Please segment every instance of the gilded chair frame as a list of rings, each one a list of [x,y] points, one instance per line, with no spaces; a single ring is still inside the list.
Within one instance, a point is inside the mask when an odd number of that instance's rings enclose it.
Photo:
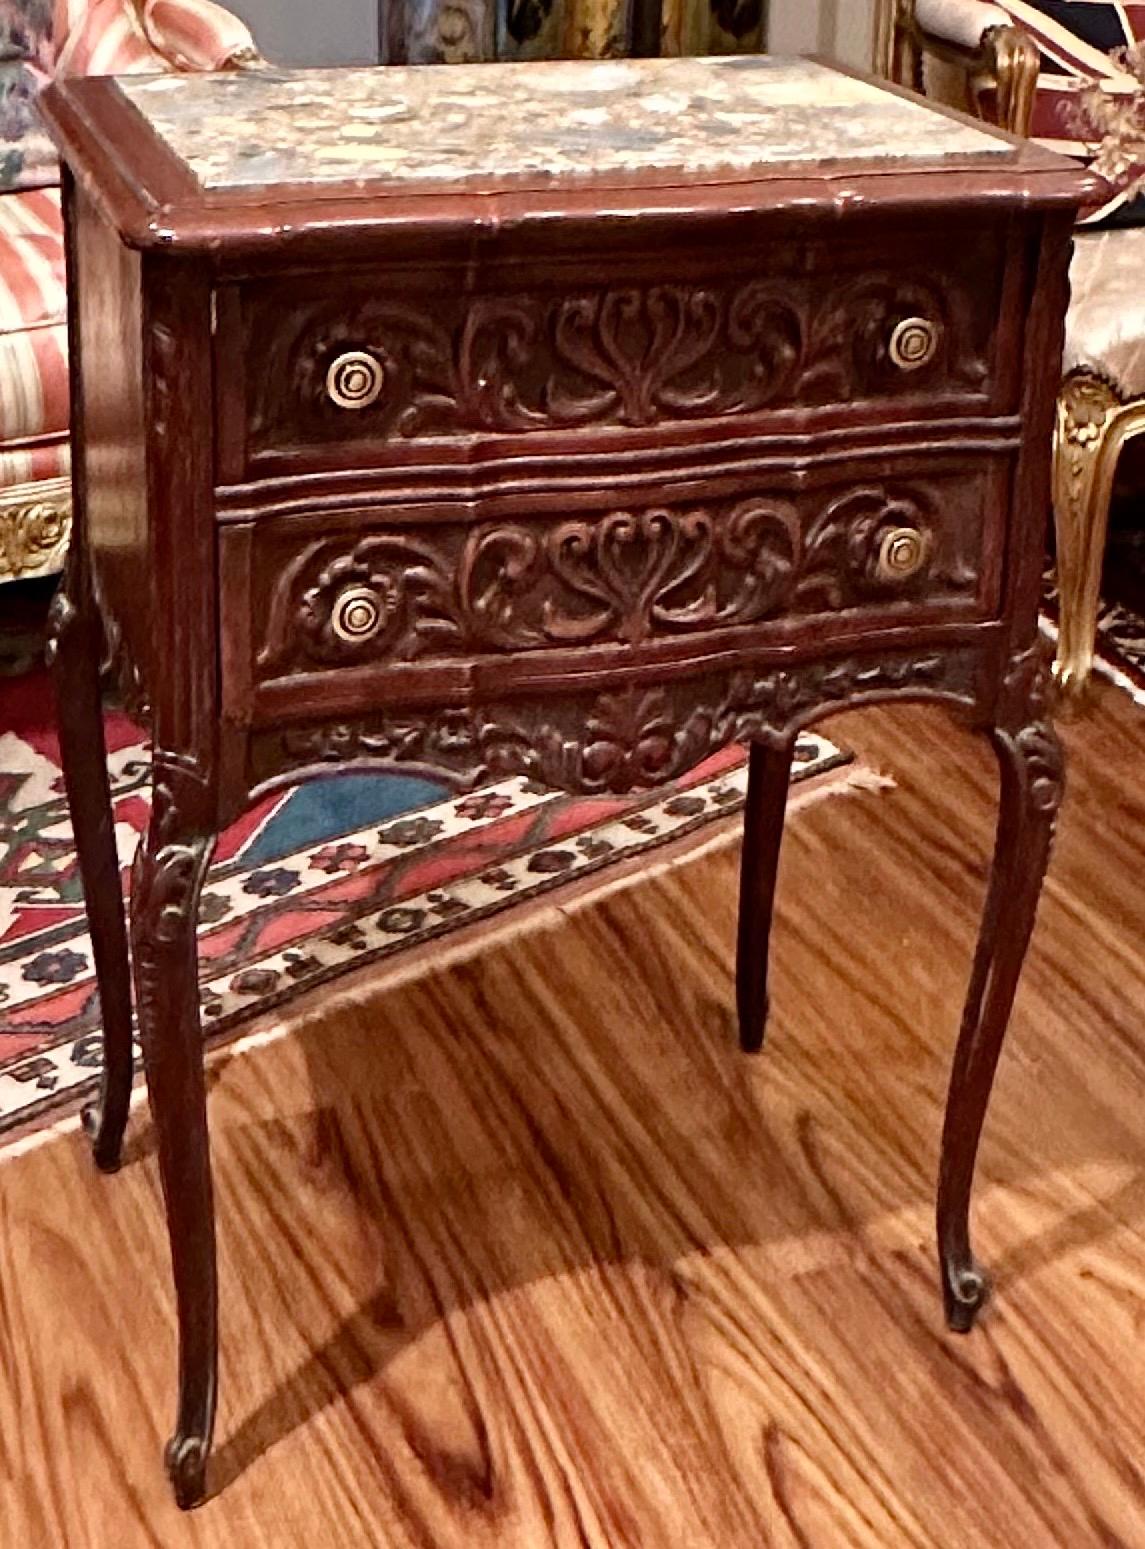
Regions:
[[[1117,466],[1125,445],[1145,431],[1145,399],[1125,400],[1108,381],[1083,367],[1067,374],[1058,398],[1055,440],[1053,496],[1057,537],[1059,600],[1059,634],[1056,669],[1062,689],[1073,697],[1081,693],[1093,669],[1103,559]]]
[[[1145,398],[1128,399],[1095,371],[1080,367],[1066,374],[1058,400],[1054,442],[1053,493],[1061,619],[1055,672],[1064,691],[1073,696],[1081,694],[1093,668],[1102,564],[1117,464],[1125,444],[1145,431]],[[997,27],[984,34],[978,50],[967,50],[923,31],[915,16],[915,0],[881,0],[876,13],[875,63],[879,73],[898,83],[924,89],[927,57],[958,67],[975,88],[994,88],[998,126],[1019,134],[1028,134],[1038,74],[1038,49],[1018,27]]]
[[[877,72],[894,82],[924,91],[926,58],[937,60],[961,73],[973,89],[990,88],[996,93],[998,126],[1023,136],[1029,132],[1039,67],[1038,49],[1032,39],[1017,26],[998,26],[985,32],[976,50],[926,32],[917,20],[915,0],[879,0],[875,16],[874,63]]]
[[[72,480],[69,472],[23,482],[7,484],[0,482],[0,611],[3,604],[3,589],[9,582],[55,578],[62,569],[69,545],[72,521]],[[265,62],[254,44],[230,49],[221,68],[229,70],[249,70],[265,68]],[[65,442],[67,432],[53,433],[6,441],[0,451],[20,453]],[[128,8],[134,11],[139,33],[152,43],[153,52],[161,52],[159,39],[165,31],[161,24],[154,41],[141,19],[140,0],[129,0]],[[70,16],[69,25],[78,25],[80,17]],[[0,190],[0,198],[8,197],[11,190]],[[105,24],[112,25],[116,19],[109,14]]]
[[[71,480],[68,474],[0,488],[0,585],[8,581],[54,573],[61,569],[69,540],[71,524]]]

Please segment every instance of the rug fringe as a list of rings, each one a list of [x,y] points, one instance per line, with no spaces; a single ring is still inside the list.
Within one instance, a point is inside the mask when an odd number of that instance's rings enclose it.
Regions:
[[[1134,703],[1145,707],[1145,690],[1129,675],[1103,654],[1103,644],[1099,635],[1093,669],[1095,674],[1102,677],[1130,696]],[[1052,619],[1042,614],[1039,621],[1042,633],[1056,646],[1058,638],[1058,627]]]
[[[351,981],[369,976],[369,987],[349,982],[328,985],[303,993],[301,1006],[292,1007],[289,1019],[278,1018],[272,1025],[253,1029],[207,1052],[207,1064],[226,1062],[272,1043],[316,1018],[375,997],[383,987],[387,992],[441,970],[469,961],[493,947],[523,935],[558,929],[573,915],[609,897],[736,843],[741,835],[742,817],[737,811],[700,844],[689,844],[686,837],[650,865],[633,856],[630,867],[595,887],[589,878],[576,897],[540,904],[514,923],[492,930],[477,923],[450,947],[435,942],[433,953],[415,953],[412,960],[381,968],[364,968],[349,976]],[[787,809],[789,817],[835,795],[863,792],[885,792],[896,787],[892,777],[856,762],[841,770],[832,770],[792,790]],[[79,1112],[73,1112],[0,1145],[0,1166],[81,1127]],[[131,1096],[132,1111],[146,1099],[146,1084],[139,1078]],[[321,1005],[305,1006],[311,996],[322,996]]]

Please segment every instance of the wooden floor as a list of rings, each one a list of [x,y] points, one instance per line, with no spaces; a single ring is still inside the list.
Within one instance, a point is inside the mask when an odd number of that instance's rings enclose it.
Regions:
[[[736,851],[715,854],[586,910],[571,922],[346,1008],[327,1003],[283,1040],[215,1061],[212,1100],[221,1231],[224,1363],[214,1500],[187,1519],[170,1504],[158,1457],[173,1398],[173,1324],[155,1164],[145,1116],[137,1114],[130,1163],[116,1179],[97,1178],[72,1135],[0,1164],[0,1541],[5,1549],[380,1547],[399,1549],[807,1549],[1145,1547],[1145,711],[1107,689],[1089,720],[1067,727],[1073,783],[983,1152],[977,1244],[997,1272],[998,1298],[970,1338],[942,1331],[931,1238],[932,1191],[944,1082],[972,947],[995,789],[991,754],[932,712],[878,712],[833,723],[834,731],[900,782],[894,793],[833,798],[790,824],[781,883],[771,1044],[759,1059],[740,1057],[733,1043],[731,981]]]

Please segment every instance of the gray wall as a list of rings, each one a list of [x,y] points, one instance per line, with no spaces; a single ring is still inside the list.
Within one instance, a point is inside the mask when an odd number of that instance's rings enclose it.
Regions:
[[[377,0],[228,0],[229,5],[249,23],[264,53],[277,63],[302,65],[363,63],[377,59]],[[770,0],[770,48],[777,53],[820,52],[859,66],[869,63],[874,0]]]
[[[771,0],[769,24],[769,48],[774,53],[820,53],[858,67],[869,67],[872,51],[874,10],[879,0]]]
[[[249,24],[264,55],[276,63],[284,65],[334,65],[376,62],[378,56],[377,39],[377,0],[225,0],[226,4]]]

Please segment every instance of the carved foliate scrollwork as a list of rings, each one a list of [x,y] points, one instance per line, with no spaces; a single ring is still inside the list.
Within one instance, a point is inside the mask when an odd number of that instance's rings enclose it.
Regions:
[[[1015,738],[1016,745],[1024,759],[1031,803],[1037,810],[1056,817],[1064,792],[1064,760],[1061,745],[1056,732],[1049,721],[1037,721],[1022,729]]]
[[[1052,649],[1047,641],[1040,639],[1011,659],[1004,676],[997,717],[1002,734],[1010,737],[1022,760],[1030,801],[1036,810],[1055,819],[1064,793],[1064,754],[1052,721],[1053,686],[1052,669]]]
[[[147,943],[163,947],[184,940],[189,915],[196,907],[209,841],[208,837],[180,833],[180,774],[167,768],[160,757],[154,767],[151,822],[146,837],[136,849],[132,874],[132,917],[144,924]]]
[[[322,662],[350,661],[366,655],[419,655],[456,646],[462,638],[448,552],[434,547],[431,538],[407,537],[396,531],[361,540],[347,553],[337,544],[320,540],[307,546],[277,580],[271,602],[265,644],[259,655],[259,665],[272,670],[301,655]],[[351,588],[369,591],[378,599],[378,625],[363,639],[338,628],[339,605]]]
[[[730,674],[663,686],[634,685],[587,696],[571,696],[554,704],[529,702],[425,712],[395,710],[343,723],[290,729],[256,739],[255,763],[269,771],[355,759],[444,770],[468,785],[520,773],[562,790],[620,792],[654,786],[686,772],[708,754],[732,742],[784,730],[832,706],[876,696],[939,694],[969,704],[974,696],[974,663],[971,653],[857,658]]]
[[[929,371],[951,353],[949,300],[925,281],[893,276],[866,275],[843,286],[809,314],[798,385],[801,402],[822,403],[850,397],[856,389],[870,393],[886,392]],[[931,341],[925,358],[917,362],[917,370],[905,375],[895,347],[905,323],[917,332],[925,330]],[[951,364],[953,380],[962,387],[981,387],[988,372],[984,356],[957,352]]]
[[[148,830],[136,850],[132,868],[130,920],[131,952],[141,1032],[150,1059],[162,1056],[157,1021],[165,990],[187,973],[194,983],[194,941],[199,895],[214,843],[214,818],[208,785],[194,763],[158,751],[153,761],[152,810]]]
[[[1145,402],[1125,402],[1113,385],[1088,370],[1075,370],[1065,377],[1058,397],[1053,472],[1053,498],[1057,537],[1057,564],[1061,606],[1057,672],[1063,688],[1074,696],[1083,690],[1093,667],[1103,552],[1116,471],[1123,447],[1145,429]]]
[[[1099,455],[1109,425],[1121,407],[1121,399],[1112,387],[1099,377],[1087,372],[1074,372],[1065,378],[1058,399],[1057,426],[1057,454],[1055,462],[1055,503],[1059,511],[1080,521],[1087,505]]]
[[[254,441],[266,443],[297,429],[301,404],[309,435],[329,436],[451,437],[479,431],[513,432],[606,425],[642,426],[751,412],[784,402],[817,403],[901,391],[906,377],[893,358],[892,341],[905,318],[934,337],[926,371],[944,371],[951,387],[980,389],[987,373],[986,342],[966,338],[955,295],[922,276],[878,275],[825,286],[801,272],[790,277],[706,284],[619,285],[562,295],[443,296],[420,304],[370,295],[294,307],[294,329],[283,329],[283,306],[266,313],[259,302],[248,319],[248,347],[254,359],[269,353],[268,367],[252,377]],[[366,352],[384,384],[375,401],[350,418],[330,400],[329,371],[348,352]]]
[[[778,288],[754,282],[731,292],[677,285],[615,288],[557,299],[478,297],[453,327],[441,321],[439,312],[396,302],[366,302],[348,319],[338,307],[306,330],[290,370],[302,400],[324,413],[329,403],[328,377],[331,366],[354,342],[369,348],[385,382],[370,418],[401,437],[453,434],[470,429],[513,431],[613,423],[648,426],[662,420],[749,411],[763,406],[789,383],[799,357],[800,319]]]
[[[610,512],[600,518],[562,522],[544,531],[513,524],[477,529],[465,543],[457,583],[462,628],[476,643],[515,649],[615,639],[633,644],[657,634],[752,622],[777,608],[799,558],[802,543],[796,506],[783,500],[749,498],[721,506]]]
[[[616,511],[550,523],[540,520],[426,527],[407,534],[397,528],[363,537],[344,549],[341,540],[314,540],[286,567],[273,586],[259,666],[278,672],[292,663],[414,659],[458,651],[523,650],[614,641],[628,643],[756,622],[783,612],[803,614],[928,593],[973,593],[977,574],[959,555],[944,569],[937,564],[939,496],[925,485],[870,484],[831,494],[751,495],[711,502]],[[338,627],[339,611],[351,588],[363,588],[376,598],[377,623],[358,638]],[[911,563],[897,568],[886,561],[887,539],[904,542],[913,539]]]
[[[151,719],[152,707],[140,669],[127,647],[121,627],[110,614],[104,613],[102,617],[105,645],[102,669],[114,684],[121,704],[131,718],[141,724],[147,724]]]

